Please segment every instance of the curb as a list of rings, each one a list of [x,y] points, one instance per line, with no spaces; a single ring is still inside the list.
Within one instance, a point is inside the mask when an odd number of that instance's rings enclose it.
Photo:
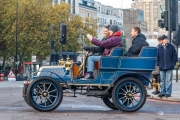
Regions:
[[[161,97],[163,98],[153,95],[151,95],[146,98],[151,99],[152,99],[164,101],[169,101],[176,102],[180,102],[180,98],[174,97],[173,95],[170,97]]]

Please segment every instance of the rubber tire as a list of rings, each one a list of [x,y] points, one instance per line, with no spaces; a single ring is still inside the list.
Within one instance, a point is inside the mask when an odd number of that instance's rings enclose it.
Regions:
[[[144,103],[145,105],[147,93],[145,88],[142,82],[139,80],[135,78],[131,77],[127,77],[125,78],[124,78],[120,80],[115,85],[112,92],[112,98],[113,102],[119,110],[121,110],[127,112],[134,112],[138,110],[143,107]],[[125,108],[120,104],[119,103],[117,99],[116,98],[116,92],[119,86],[123,83],[125,82],[134,82],[139,86],[142,91],[142,99],[138,106],[137,106],[134,108],[129,109]]]
[[[31,106],[28,100],[26,94],[27,96],[27,91],[28,85],[24,85],[23,88],[22,92],[24,101],[30,106]]]
[[[62,101],[63,97],[63,90],[61,85],[57,81],[52,78],[47,76],[48,77],[40,77],[31,82],[31,84],[29,84],[27,91],[27,100],[28,98],[30,105],[31,103],[31,107],[32,107],[38,111],[45,112],[53,111],[54,110],[59,106]],[[52,106],[48,108],[42,108],[36,105],[33,100],[31,94],[32,89],[33,87],[36,83],[41,81],[42,80],[44,79],[47,80],[48,82],[48,80],[52,82],[57,88],[58,89],[59,97],[55,104]]]
[[[110,101],[108,97],[105,97],[102,99],[105,105],[110,108],[114,110],[118,110],[118,108],[113,104],[114,103]]]

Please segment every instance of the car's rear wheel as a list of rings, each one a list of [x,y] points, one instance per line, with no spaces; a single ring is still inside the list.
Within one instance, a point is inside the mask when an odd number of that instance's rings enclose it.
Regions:
[[[141,81],[135,78],[131,77],[127,77],[120,80],[115,85],[112,92],[112,98],[113,102],[118,109],[128,112],[131,112],[139,110],[144,104],[146,100],[146,94],[147,94],[144,86]]]

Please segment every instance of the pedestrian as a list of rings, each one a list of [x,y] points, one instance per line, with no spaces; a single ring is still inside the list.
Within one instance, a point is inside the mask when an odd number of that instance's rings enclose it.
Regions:
[[[141,29],[138,27],[134,27],[133,29],[132,27],[131,34],[132,39],[133,37],[132,44],[132,45],[124,55],[125,56],[134,57],[138,56],[142,48],[142,47],[146,46],[150,46],[149,45],[146,41],[146,37],[142,34],[141,33]]]
[[[153,75],[155,79],[157,84],[160,84],[160,73],[159,68],[160,67],[156,66],[154,71],[152,72],[152,76]],[[161,46],[163,41],[162,38],[163,37],[158,37],[157,41],[158,39],[158,44],[157,48],[159,48],[159,46]],[[153,92],[151,93],[155,95],[156,95],[160,93],[160,91],[158,87],[159,86],[156,86],[156,90]]]
[[[163,43],[162,41],[162,45],[160,45],[158,49],[157,62],[157,66],[159,66],[160,71],[161,87],[161,93],[157,96],[161,97],[165,96],[167,97],[171,97],[172,91],[172,72],[177,61],[177,53],[174,46],[171,44],[170,44],[167,36],[163,35],[162,37]]]
[[[118,30],[118,26],[116,25],[111,25],[109,28],[109,38],[107,40],[103,41],[98,40],[92,37],[92,35],[88,34],[87,35],[88,40],[93,44],[97,46],[102,47],[104,48],[103,55],[104,56],[108,56],[110,53],[112,49],[112,48],[117,47],[121,47],[123,46],[121,41],[121,37],[120,37],[122,33],[120,33],[122,32]],[[89,56],[87,62],[87,73],[85,77],[85,79],[94,79],[93,75],[94,67],[94,62],[98,62],[100,60],[101,56]]]

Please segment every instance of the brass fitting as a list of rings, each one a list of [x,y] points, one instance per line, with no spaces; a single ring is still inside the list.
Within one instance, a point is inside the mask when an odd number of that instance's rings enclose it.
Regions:
[[[154,79],[152,79],[152,81],[151,85],[152,89],[155,89],[156,85],[156,80]]]
[[[152,81],[151,85],[152,89],[156,89],[156,87],[158,87],[158,91],[160,91],[161,84],[159,83],[160,82],[156,83],[156,79],[152,79]]]
[[[158,90],[160,93],[161,85],[160,83],[156,83],[158,84]]]
[[[70,68],[72,64],[69,57],[67,58],[66,59],[65,65],[66,69],[66,70],[70,70]]]
[[[63,57],[62,59],[58,61],[58,65],[61,66],[65,66],[65,62],[67,61],[64,61]]]

